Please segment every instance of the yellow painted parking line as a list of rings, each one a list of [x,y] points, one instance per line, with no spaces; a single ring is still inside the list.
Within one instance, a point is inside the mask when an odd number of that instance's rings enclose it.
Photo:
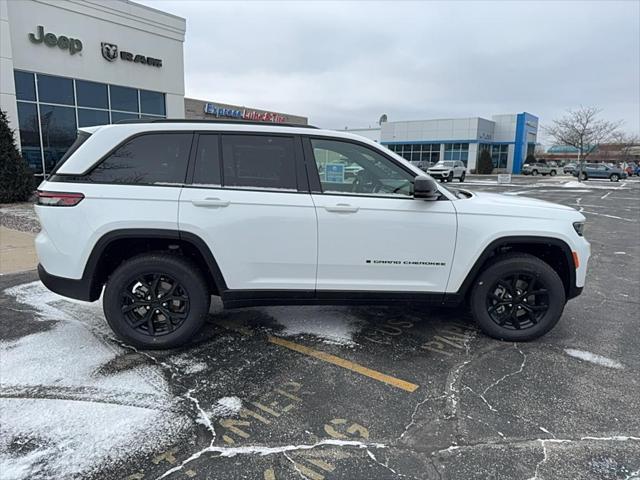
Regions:
[[[300,344],[280,338],[281,337],[267,336],[269,342],[292,350],[324,361],[341,367],[409,392],[415,391],[420,386],[368,368],[364,366],[322,351],[315,350]],[[239,326],[231,322],[223,320],[217,320],[215,324],[246,336],[253,336],[254,332],[248,328],[243,326]]]
[[[268,342],[282,346],[289,349],[324,361],[352,371],[403,390],[410,392],[414,391],[420,386],[397,378],[368,368],[354,362],[349,361],[328,353],[312,349],[303,345],[277,337],[272,336],[268,336]]]

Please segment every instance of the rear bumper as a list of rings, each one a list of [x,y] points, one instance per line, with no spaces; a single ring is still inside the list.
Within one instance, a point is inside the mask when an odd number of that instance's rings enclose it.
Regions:
[[[38,266],[38,275],[43,284],[50,290],[60,295],[71,298],[84,301],[93,301],[97,299],[95,292],[92,292],[91,283],[83,278],[79,280],[56,276],[48,273],[40,263]]]

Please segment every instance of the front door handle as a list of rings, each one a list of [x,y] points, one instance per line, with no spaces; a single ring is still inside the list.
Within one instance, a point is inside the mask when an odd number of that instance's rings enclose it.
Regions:
[[[349,204],[335,204],[337,205],[327,206],[323,207],[328,211],[330,212],[345,213],[354,213],[358,211],[360,207],[356,206],[353,206]]]
[[[209,197],[199,200],[192,200],[191,202],[194,206],[199,207],[211,207],[216,208],[227,207],[230,203],[230,201],[220,199],[220,198]]]

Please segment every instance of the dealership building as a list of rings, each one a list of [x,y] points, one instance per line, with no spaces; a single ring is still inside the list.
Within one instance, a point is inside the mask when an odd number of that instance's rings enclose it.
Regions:
[[[478,117],[447,119],[383,122],[377,128],[348,129],[349,132],[375,140],[410,161],[435,163],[440,160],[461,160],[470,171],[476,168],[478,158],[483,150],[487,150],[491,155],[495,171],[504,172],[519,173],[527,155],[534,152],[537,137],[538,119],[535,115],[524,113],[493,115],[490,120]]]
[[[186,27],[185,19],[126,0],[112,0],[108,2],[97,0],[0,0],[0,108],[6,112],[24,157],[36,175],[47,174],[75,140],[77,128],[112,123],[127,119],[152,118],[224,118],[252,121],[306,123],[306,118],[282,113],[211,102],[185,99],[183,47]]]

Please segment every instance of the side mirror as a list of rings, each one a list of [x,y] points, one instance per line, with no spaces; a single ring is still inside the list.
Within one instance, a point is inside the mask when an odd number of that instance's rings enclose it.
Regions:
[[[440,198],[440,193],[436,181],[432,177],[423,175],[419,175],[415,177],[414,183],[414,187],[413,192],[414,198],[420,198],[426,200],[432,201]]]

